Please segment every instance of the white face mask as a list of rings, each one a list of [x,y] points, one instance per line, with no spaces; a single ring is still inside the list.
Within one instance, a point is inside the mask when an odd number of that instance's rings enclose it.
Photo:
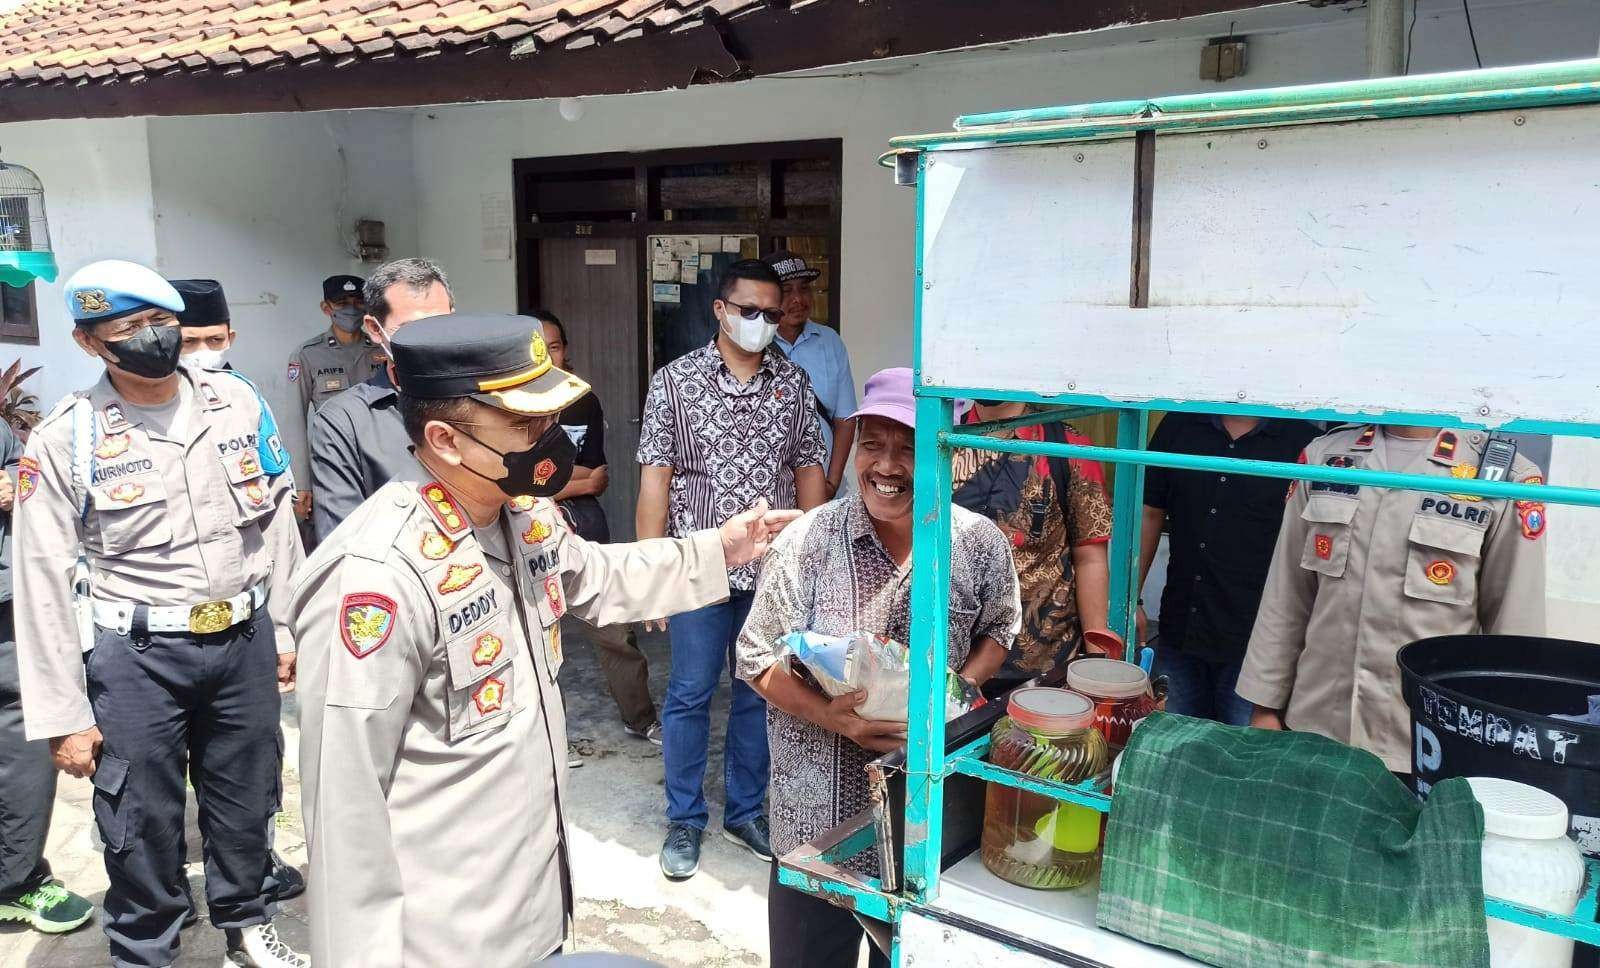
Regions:
[[[183,360],[188,366],[209,369],[221,369],[226,363],[226,349],[218,349],[202,348],[184,356]]]
[[[743,350],[754,353],[763,351],[774,339],[778,329],[777,324],[768,324],[764,316],[759,315],[753,320],[743,318],[739,312],[730,308],[725,311],[723,318],[723,329],[732,341]]]

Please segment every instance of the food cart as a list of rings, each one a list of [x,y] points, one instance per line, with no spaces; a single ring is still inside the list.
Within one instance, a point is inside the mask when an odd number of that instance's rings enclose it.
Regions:
[[[1600,237],[1600,60],[1515,68],[1104,103],[961,117],[952,132],[897,138],[881,161],[917,193],[915,360],[917,406],[911,708],[908,749],[870,766],[874,807],[781,860],[779,880],[890,926],[894,965],[1185,965],[1188,958],[1095,927],[1095,885],[1058,893],[1011,886],[985,871],[975,850],[985,782],[1011,786],[1108,812],[1112,801],[1102,781],[1064,786],[998,768],[984,758],[1000,702],[946,724],[943,716],[952,448],[1098,460],[1114,465],[1111,625],[1128,639],[1135,620],[1143,468],[1149,466],[1432,491],[1438,479],[1362,468],[1292,465],[1145,451],[1151,412],[1190,411],[1600,438],[1600,290],[1593,268]],[[1114,412],[1115,447],[987,437],[998,429]],[[1593,859],[1586,894],[1575,917],[1556,917],[1490,898],[1487,914],[1599,944]],[[1452,486],[1465,495],[1600,506],[1600,489],[1463,479]],[[1013,421],[954,427],[953,402],[969,398],[1023,400],[1047,409]],[[860,851],[877,851],[881,877],[861,878],[839,864]]]

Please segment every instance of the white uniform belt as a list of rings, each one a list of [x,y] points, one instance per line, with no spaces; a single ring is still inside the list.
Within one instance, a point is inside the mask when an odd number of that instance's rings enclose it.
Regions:
[[[93,620],[97,626],[123,634],[133,631],[204,634],[223,631],[248,619],[262,608],[266,600],[266,584],[262,582],[229,599],[203,602],[185,606],[151,606],[138,603],[92,599]]]

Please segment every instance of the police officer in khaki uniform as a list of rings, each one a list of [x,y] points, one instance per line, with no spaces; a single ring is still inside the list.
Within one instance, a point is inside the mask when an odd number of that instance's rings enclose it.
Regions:
[[[279,688],[293,683],[295,656],[286,621],[290,573],[303,556],[292,516],[287,460],[269,409],[246,379],[230,372],[179,367],[181,297],[166,281],[142,266],[109,260],[85,266],[64,285],[78,346],[107,366],[101,381],[66,399],[34,430],[19,466],[15,523],[18,567],[15,584],[18,657],[26,731],[29,739],[48,739],[56,768],[94,782],[94,809],[110,883],[104,902],[112,965],[146,967],[172,964],[189,904],[182,878],[186,774],[199,800],[210,920],[228,931],[231,963],[262,968],[291,968],[305,963],[277,938],[263,882],[268,872],[267,824],[279,784]],[[76,602],[75,578],[81,556],[88,573],[87,601]]]
[[[1498,457],[1484,463],[1491,439],[1485,433],[1412,427],[1359,426],[1339,429],[1311,442],[1302,459],[1308,464],[1393,471],[1441,478],[1439,490],[1424,492],[1362,486],[1298,482],[1292,485],[1265,590],[1237,686],[1238,694],[1256,705],[1252,725],[1315,732],[1376,753],[1394,773],[1411,773],[1410,728],[1395,655],[1403,645],[1428,636],[1482,632],[1542,636],[1545,626],[1544,504],[1540,502],[1481,499],[1451,492],[1449,480],[1472,479],[1498,459],[1502,472],[1482,476],[1541,483],[1540,469],[1520,455],[1507,454],[1508,441],[1498,441]]]
[[[298,392],[298,406],[285,428],[286,443],[293,457],[293,469],[300,488],[296,495],[296,513],[303,520],[309,521],[313,478],[307,443],[310,414],[332,397],[365,381],[385,365],[386,355],[366,338],[362,330],[364,314],[363,279],[352,275],[333,275],[323,281],[320,308],[329,321],[326,329],[306,341],[290,355],[286,379]]]
[[[302,660],[300,697],[302,802],[308,839],[313,959],[321,966],[524,968],[560,949],[572,903],[562,811],[566,775],[565,718],[555,678],[563,660],[558,621],[568,610],[597,625],[634,621],[712,604],[729,596],[725,568],[754,559],[798,512],[746,511],[718,530],[627,545],[593,545],[570,533],[550,500],[570,479],[576,451],[556,416],[589,387],[553,365],[535,319],[449,315],[412,322],[391,338],[403,420],[417,457],[338,526],[303,565],[291,604]]]

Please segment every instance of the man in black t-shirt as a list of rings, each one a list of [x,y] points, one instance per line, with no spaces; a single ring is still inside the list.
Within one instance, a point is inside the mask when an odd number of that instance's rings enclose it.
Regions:
[[[1155,642],[1155,673],[1168,676],[1167,711],[1243,726],[1249,724],[1251,704],[1236,694],[1235,687],[1260,602],[1282,517],[1288,484],[1283,479],[1149,467],[1146,471],[1141,552],[1141,585],[1150,568],[1164,527],[1168,531],[1170,556]],[[1308,421],[1175,413],[1166,414],[1150,442],[1149,450],[1294,463],[1308,442],[1321,433]]]
[[[576,533],[586,540],[602,543],[610,542],[608,521],[598,499],[608,486],[607,462],[604,450],[604,417],[599,398],[592,392],[563,410],[558,419],[578,451],[572,479],[556,497]],[[600,664],[628,734],[661,745],[661,731],[656,708],[649,693],[647,660],[638,645],[632,625],[594,627],[592,637],[598,647]],[[556,368],[566,369],[567,336],[563,323],[550,311],[537,310],[532,314],[542,322],[546,347]]]

